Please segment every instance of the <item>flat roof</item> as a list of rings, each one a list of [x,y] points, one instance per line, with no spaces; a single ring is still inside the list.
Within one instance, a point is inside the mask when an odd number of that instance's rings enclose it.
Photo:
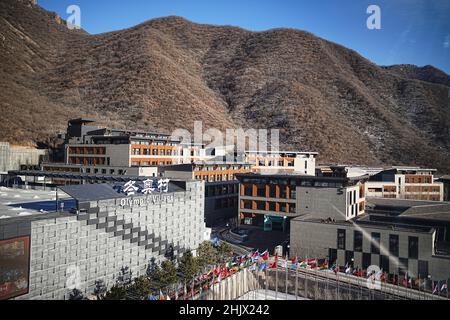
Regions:
[[[250,172],[248,173],[241,173],[234,175],[237,177],[247,178],[254,179],[263,178],[286,179],[296,179],[318,181],[340,182],[351,181],[356,181],[369,178],[365,176],[359,177],[331,177],[315,176],[307,175],[295,172],[289,172],[278,174],[279,173],[257,172]]]
[[[397,212],[397,216],[401,218],[406,218],[422,220],[432,222],[450,222],[450,203],[448,202],[428,201],[400,199],[387,199],[368,197],[366,200],[367,204],[371,204],[375,206],[375,215],[377,211],[377,207],[381,210],[392,210],[392,213]]]
[[[252,150],[248,150],[244,152],[247,153],[257,153],[262,155],[265,154],[289,154],[287,153],[296,154],[308,154],[317,155],[320,153],[316,152],[298,151],[262,151]]]
[[[98,181],[121,182],[126,182],[130,180],[143,181],[150,178],[155,178],[151,176],[143,176],[121,175],[93,174],[70,172],[43,171],[41,170],[14,170],[8,172],[9,175],[24,176],[41,176],[54,178],[82,180],[87,180],[85,181],[94,180]]]
[[[78,185],[62,186],[58,188],[76,200],[81,202],[90,201],[94,201],[111,199],[122,198],[126,196],[123,194],[119,194],[111,185],[105,184],[89,184],[87,185]]]
[[[0,221],[4,219],[18,217],[25,217],[37,215],[44,215],[56,211],[56,191],[46,190],[21,189],[0,187]],[[64,202],[64,208],[68,209],[75,206],[75,204],[68,195],[62,192],[58,192],[58,203]]]
[[[370,215],[366,214],[355,219],[349,221],[341,220],[335,220],[320,218],[315,217],[314,214],[309,214],[294,218],[293,221],[310,223],[314,223],[326,225],[341,226],[353,227],[358,226],[364,228],[364,227],[378,229],[387,229],[395,231],[417,232],[428,233],[432,231],[434,227],[427,225],[416,225],[398,222],[374,221],[370,220]]]

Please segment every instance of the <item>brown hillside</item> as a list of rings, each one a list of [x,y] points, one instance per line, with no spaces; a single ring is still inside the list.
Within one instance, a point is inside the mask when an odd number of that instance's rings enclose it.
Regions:
[[[0,139],[25,144],[48,142],[55,133],[64,129],[69,118],[82,116],[95,117],[104,125],[171,132],[174,128],[193,129],[194,120],[202,120],[206,126],[223,129],[232,127],[279,128],[285,149],[319,151],[321,161],[372,164],[391,164],[426,165],[450,172],[449,117],[450,95],[442,71],[430,69],[426,78],[392,68],[382,68],[365,59],[355,52],[302,31],[287,29],[279,29],[262,32],[251,32],[238,28],[194,24],[176,16],[152,20],[130,29],[98,35],[70,31],[51,14],[22,0],[2,0],[0,4],[0,110],[3,118],[0,124]]]

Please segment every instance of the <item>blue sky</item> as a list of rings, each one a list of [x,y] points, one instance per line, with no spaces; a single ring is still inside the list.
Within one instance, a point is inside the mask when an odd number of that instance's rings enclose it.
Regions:
[[[302,29],[355,50],[367,58],[380,65],[409,63],[421,66],[431,64],[450,74],[450,0],[317,0],[313,1],[291,0],[145,0],[38,0],[39,5],[50,11],[54,11],[64,18],[70,17],[66,10],[69,5],[78,5],[81,10],[81,26],[87,31],[94,34],[127,28],[153,18],[171,15],[178,15],[194,22],[222,25],[232,25],[255,31],[259,31],[282,27]],[[366,26],[366,21],[369,16],[366,11],[371,4],[381,7],[381,30],[369,30]]]

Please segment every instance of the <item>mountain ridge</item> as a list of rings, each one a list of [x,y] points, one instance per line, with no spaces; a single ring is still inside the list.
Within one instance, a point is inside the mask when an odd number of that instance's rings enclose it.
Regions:
[[[379,67],[355,51],[300,30],[281,28],[255,32],[232,26],[196,24],[183,18],[171,16],[150,20],[127,29],[94,35],[79,31],[70,31],[53,15],[38,7],[27,6],[19,1],[5,0],[0,5],[0,32],[5,38],[0,48],[0,57],[3,62],[0,71],[0,107],[4,118],[0,127],[0,139],[23,144],[50,143],[56,132],[64,130],[68,119],[83,116],[98,119],[100,124],[111,127],[157,130],[169,133],[175,128],[184,128],[192,131],[194,121],[202,120],[205,128],[278,128],[283,149],[319,151],[321,161],[374,165],[385,164],[433,166],[446,173],[450,165],[449,142],[450,96],[445,73],[433,67]]]

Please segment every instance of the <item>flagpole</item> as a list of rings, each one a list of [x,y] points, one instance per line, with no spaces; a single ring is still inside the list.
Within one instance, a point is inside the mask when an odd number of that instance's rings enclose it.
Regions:
[[[295,279],[296,277],[295,284],[295,296],[297,301],[298,299],[298,264],[297,266],[298,262],[296,259],[295,271],[296,273]]]
[[[214,267],[213,276],[212,288],[213,294],[213,300],[215,300],[215,269]]]
[[[286,281],[285,285],[286,289],[286,300],[288,300],[288,255],[286,254],[285,262],[286,264],[285,268],[286,273],[286,277],[285,281]]]
[[[267,296],[268,284],[268,269],[266,265],[265,272],[265,300],[267,300]]]
[[[275,284],[276,288],[274,289],[276,289],[275,296],[275,300],[278,300],[278,271],[278,253],[276,253],[275,261],[275,265],[276,281],[276,286]]]

